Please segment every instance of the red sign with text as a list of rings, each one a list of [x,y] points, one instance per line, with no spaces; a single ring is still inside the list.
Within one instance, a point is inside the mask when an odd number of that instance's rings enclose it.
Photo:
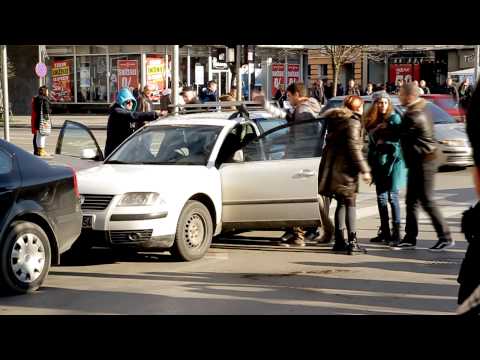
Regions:
[[[138,60],[117,60],[117,74],[118,79],[117,82],[117,86],[118,90],[124,87],[133,89],[138,87],[139,81]]]
[[[72,70],[72,60],[55,60],[52,64],[51,72],[52,78],[52,84],[51,97],[53,101],[64,102],[69,102],[73,101],[72,90],[72,83],[71,78],[73,73]]]
[[[286,88],[290,84],[299,81],[300,77],[300,68],[299,64],[288,64],[288,71],[287,84],[285,84],[285,64],[278,63],[274,63],[272,66],[272,95],[274,96],[279,87],[280,84],[284,84]]]
[[[397,83],[398,80],[403,80],[406,82],[410,82],[414,80],[420,81],[420,64],[390,64],[389,80],[390,82]]]

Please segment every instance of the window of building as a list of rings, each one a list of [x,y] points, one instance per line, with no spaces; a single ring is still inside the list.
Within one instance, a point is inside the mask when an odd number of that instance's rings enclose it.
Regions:
[[[77,64],[76,63],[77,78],[77,102],[107,102],[107,69],[106,56],[76,56]]]
[[[318,69],[319,79],[327,79],[328,77],[328,65],[326,64],[320,64],[319,66],[318,64]]]

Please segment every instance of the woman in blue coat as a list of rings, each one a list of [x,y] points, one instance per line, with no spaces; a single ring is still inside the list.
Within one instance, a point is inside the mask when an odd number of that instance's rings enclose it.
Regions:
[[[381,223],[377,237],[370,240],[373,242],[398,243],[400,240],[400,224],[401,220],[399,198],[399,192],[406,182],[406,169],[402,153],[398,129],[401,124],[401,117],[394,110],[390,96],[384,91],[373,93],[373,104],[365,117],[365,126],[368,133],[368,161],[371,168],[373,181],[376,185],[377,201]],[[390,232],[388,203],[390,204],[392,215],[392,232]]]

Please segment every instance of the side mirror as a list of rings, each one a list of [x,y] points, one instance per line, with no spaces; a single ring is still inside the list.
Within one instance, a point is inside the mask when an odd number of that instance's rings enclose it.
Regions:
[[[244,162],[244,157],[243,150],[239,149],[241,150],[238,150],[234,153],[233,158],[232,158],[234,162]]]
[[[83,149],[81,154],[81,158],[84,159],[94,160],[97,156],[97,151],[94,149]]]

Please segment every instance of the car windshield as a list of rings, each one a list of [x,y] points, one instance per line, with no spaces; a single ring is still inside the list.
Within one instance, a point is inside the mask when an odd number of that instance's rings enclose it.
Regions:
[[[456,122],[454,118],[445,111],[435,104],[429,101],[428,100],[425,108],[426,112],[430,115],[435,125],[442,124],[455,124]],[[404,106],[396,106],[397,111],[402,115],[403,115],[406,109]]]
[[[105,163],[110,164],[141,164],[164,165],[206,165],[217,138],[222,129],[222,126],[198,125],[162,125],[146,127],[122,145],[109,157]]]

